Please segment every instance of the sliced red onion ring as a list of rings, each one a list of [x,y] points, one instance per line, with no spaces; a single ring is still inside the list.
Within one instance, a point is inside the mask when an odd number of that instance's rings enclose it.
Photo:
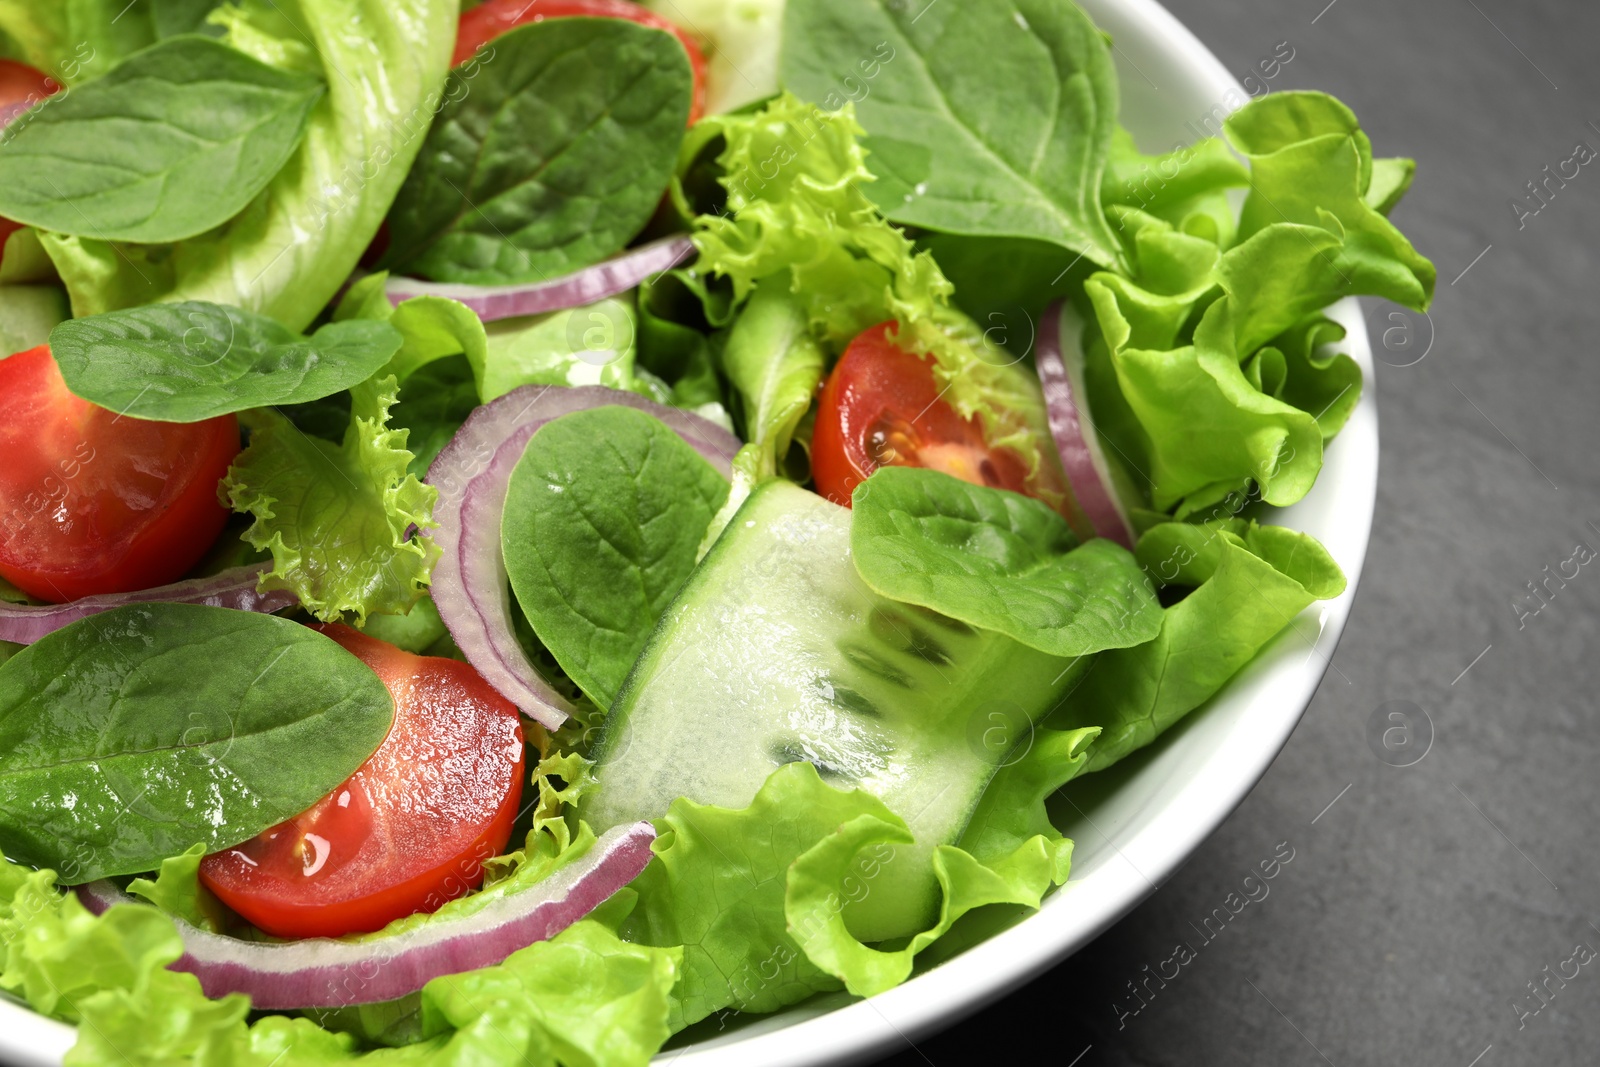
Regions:
[[[129,604],[155,602],[189,603],[268,613],[294,605],[299,601],[293,593],[280,590],[257,593],[257,585],[263,571],[271,567],[269,562],[229,569],[211,577],[191,579],[165,586],[119,594],[96,595],[61,604],[34,606],[0,603],[0,640],[22,644],[29,644],[54,631],[83,618]]]
[[[550,312],[589,304],[631,290],[653,275],[672,269],[689,259],[696,251],[688,235],[674,235],[631,249],[598,264],[551,280],[514,285],[482,286],[429,282],[403,277],[391,277],[386,284],[386,294],[394,305],[417,296],[437,296],[457,300],[472,309],[483,322]]]
[[[495,899],[470,915],[423,924],[395,936],[359,942],[325,939],[278,943],[251,942],[202,930],[175,918],[186,952],[170,969],[195,974],[207,996],[215,998],[238,992],[250,995],[254,1009],[334,1008],[394,1000],[421,989],[429,980],[497,964],[516,951],[554,936],[582,918],[637,876],[649,862],[655,831],[648,821],[612,828],[587,853],[538,884]],[[79,897],[90,911],[99,914],[116,904],[134,902],[108,881],[78,887]]]
[[[1136,539],[1134,529],[1115,489],[1108,463],[1088,409],[1083,373],[1084,359],[1081,344],[1082,321],[1065,301],[1047,310],[1040,331],[1036,362],[1047,409],[1048,423],[1059,452],[1073,495],[1098,535],[1132,548]]]
[[[741,442],[729,432],[698,415],[657,404],[635,394],[598,386],[525,386],[502,396],[475,411],[432,463],[426,480],[440,490],[434,514],[439,526],[430,534],[443,551],[433,571],[431,591],[440,614],[460,650],[489,683],[527,715],[554,730],[573,712],[571,704],[542,679],[525,655],[513,629],[511,598],[501,550],[501,521],[511,473],[534,432],[547,423],[571,412],[611,405],[629,406],[654,416],[677,433],[726,476],[731,474],[731,461]]]

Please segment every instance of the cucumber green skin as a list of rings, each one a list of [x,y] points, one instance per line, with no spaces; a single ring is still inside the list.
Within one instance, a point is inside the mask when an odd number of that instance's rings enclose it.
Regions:
[[[1082,664],[1027,648],[1010,639],[877,596],[862,582],[849,555],[849,511],[791,484],[774,480],[753,492],[664,616],[613,705],[594,754],[596,783],[580,813],[598,833],[618,824],[659,817],[677,796],[732,809],[746,806],[773,770],[783,763],[806,758],[835,787],[866,789],[906,821],[917,843],[899,850],[864,899],[847,911],[848,926],[865,941],[908,935],[931,924],[939,901],[930,861],[934,846],[957,841],[995,770],[1074,682]]]

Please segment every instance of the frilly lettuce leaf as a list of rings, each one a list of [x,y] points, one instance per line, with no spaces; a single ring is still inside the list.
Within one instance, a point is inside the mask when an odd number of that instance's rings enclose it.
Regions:
[[[863,945],[848,928],[848,895],[852,886],[861,887],[878,855],[914,841],[902,820],[865,814],[848,821],[795,860],[786,879],[785,912],[788,928],[813,964],[842,981],[850,993],[868,997],[896,986],[910,975],[915,956],[941,938],[966,914],[985,905],[1006,904],[1035,908],[1051,886],[1066,882],[1072,846],[1052,830],[1055,840],[1037,834],[1012,851],[986,863],[961,848],[947,844],[935,847],[931,863],[941,891],[940,913],[934,926],[916,934],[900,948]]]
[[[931,358],[946,399],[963,417],[981,419],[989,443],[1015,449],[1032,472],[1045,457],[1040,443],[1050,441],[1037,380],[1012,357],[998,350],[971,319],[950,305],[953,288],[929,253],[921,251],[880,213],[862,188],[875,179],[867,167],[853,104],[829,113],[785,93],[757,113],[705,119],[685,142],[680,166],[687,171],[719,134],[726,144],[718,157],[727,212],[697,216],[695,223],[700,272],[723,274],[732,281],[737,301],[746,300],[758,284],[787,286],[826,351],[835,356],[861,331],[892,319],[899,324],[898,340],[909,350]]]
[[[733,810],[677,799],[657,822],[656,857],[631,886],[639,893],[639,904],[622,929],[623,936],[642,944],[683,947],[682,981],[675,993],[672,1018],[674,1031],[727,1007],[756,1012],[773,1011],[839,985],[805,958],[786,930],[784,916],[785,875],[792,861],[843,823],[860,815],[895,818],[879,800],[863,792],[844,793],[823,784],[811,764],[794,762],[775,771],[746,809]]]
[[[1337,564],[1312,536],[1285,528],[1228,519],[1204,524],[1166,523],[1148,530],[1137,544],[1136,557],[1156,581],[1191,592],[1165,611],[1160,636],[1143,646],[1105,652],[1045,725],[1051,730],[1100,729],[1088,749],[1087,771],[1100,770],[1149,743],[1216,692],[1309,604],[1340,595],[1347,584]],[[1013,767],[1001,775],[1028,773]],[[1021,762],[1036,761],[1032,753]]]
[[[1407,161],[1373,162],[1370,143],[1346,107],[1322,93],[1285,93],[1259,99],[1230,117],[1225,132],[1252,164],[1250,188],[1234,245],[1226,233],[1186,212],[1186,196],[1211,172],[1214,184],[1226,180],[1227,168],[1202,145],[1194,149],[1193,177],[1180,167],[1172,182],[1135,182],[1109,210],[1129,246],[1132,274],[1096,273],[1084,285],[1097,327],[1086,336],[1086,378],[1098,429],[1158,510],[1188,515],[1255,481],[1267,503],[1287,505],[1308,493],[1322,465],[1322,446],[1346,421],[1360,397],[1360,370],[1348,356],[1318,351],[1344,334],[1319,312],[1347,295],[1378,295],[1422,311],[1432,297],[1435,270],[1382,214],[1404,192],[1412,169]],[[1163,173],[1160,159],[1139,163],[1139,172]],[[1122,170],[1133,160],[1125,143]]]
[[[1182,233],[1203,237],[1222,249],[1231,246],[1236,232],[1235,211],[1227,199],[1228,190],[1249,185],[1250,175],[1222,140],[1212,137],[1158,156],[1141,153],[1128,130],[1119,126],[1113,134],[1101,191],[1102,203],[1134,208],[1171,224]],[[1115,230],[1119,224],[1114,212],[1109,216]]]
[[[1321,468],[1322,436],[1314,415],[1275,398],[1255,387],[1241,369],[1228,300],[1215,301],[1204,313],[1189,345],[1140,347],[1116,291],[1093,280],[1087,287],[1097,310],[1105,347],[1091,346],[1088,359],[1108,358],[1121,394],[1143,440],[1117,442],[1118,453],[1142,455],[1154,506],[1162,511],[1183,503],[1180,513],[1254,478],[1268,503],[1286,505],[1305,496]]]
[[[180,918],[197,928],[220,933],[225,929],[225,907],[199,880],[198,871],[205,854],[204,845],[196,844],[181,855],[164,860],[155,879],[135,878],[128,886],[128,894],[144,899],[168,914]]]
[[[995,862],[1018,852],[1030,841],[1039,839],[1052,868],[1051,880],[1063,885],[1069,872],[1073,843],[1054,828],[1044,803],[1057,789],[1087,770],[1091,745],[1100,732],[1099,726],[1059,729],[1039,726],[1034,728],[1022,753],[1012,755],[992,779],[958,844],[981,862]]]
[[[54,872],[29,870],[0,859],[0,942],[5,951],[0,985],[41,1012],[79,1025],[79,1039],[64,1061],[70,1067],[326,1067],[357,1062],[373,1067],[460,1067],[492,1063],[520,1063],[543,1067],[643,1067],[668,1036],[669,998],[678,974],[678,951],[626,944],[612,931],[615,914],[580,921],[552,939],[515,952],[500,965],[433,980],[421,991],[418,1042],[408,1047],[360,1053],[351,1037],[322,1029],[308,1020],[272,1016],[248,1025],[249,999],[241,994],[209,1001],[194,976],[165,969],[183,953],[183,943],[170,918],[146,904],[118,905],[94,917],[73,894],[56,889]]]
[[[459,6],[452,0],[243,0],[218,11],[229,44],[272,66],[323,73],[329,92],[315,108],[302,146],[264,192],[231,222],[207,234],[172,245],[129,245],[46,233],[41,237],[70,293],[77,316],[159,301],[200,300],[243,307],[274,318],[302,332],[337,292],[376,233],[420,146],[437,104],[450,56]]]
[[[388,428],[388,418],[399,388],[393,375],[352,388],[352,417],[342,445],[307,436],[281,415],[263,409],[246,416],[252,432],[249,447],[237,458],[220,490],[234,510],[253,514],[256,520],[242,535],[256,550],[272,552],[273,569],[262,577],[261,588],[293,590],[306,610],[326,621],[352,616],[359,626],[370,613],[404,614],[424,593],[439,549],[430,538],[412,536],[411,527],[423,532],[436,526],[431,516],[438,490],[419,481],[408,469],[413,455],[405,449],[407,431]]]
[[[1335,234],[1341,241],[1329,267],[1338,284],[1334,298],[1355,293],[1378,295],[1421,311],[1432,299],[1437,271],[1384,215],[1409,186],[1410,160],[1386,161],[1381,169],[1374,164],[1371,142],[1348,107],[1329,95],[1316,92],[1278,92],[1257,99],[1227,119],[1225,135],[1251,163],[1251,190],[1240,215],[1240,236],[1243,242],[1276,225],[1288,224],[1320,228]],[[1373,189],[1375,171],[1381,180],[1376,194]],[[1376,195],[1377,204],[1367,202],[1370,195]]]
[[[989,903],[1036,904],[1052,883],[1065,880],[1067,851],[1038,836],[984,862],[953,845],[936,848],[931,863],[944,895],[938,922],[896,951],[863,946],[848,928],[853,905],[918,882],[889,876],[898,851],[913,843],[905,822],[867,792],[843,792],[824,783],[811,763],[795,762],[776,769],[747,808],[734,810],[677,799],[659,821],[655,860],[633,884],[639,895],[638,907],[621,930],[639,944],[682,945],[683,970],[672,1016],[675,1030],[729,1006],[742,1011],[769,1012],[842,985],[864,996],[895,985],[909,974],[913,958],[971,909]]]

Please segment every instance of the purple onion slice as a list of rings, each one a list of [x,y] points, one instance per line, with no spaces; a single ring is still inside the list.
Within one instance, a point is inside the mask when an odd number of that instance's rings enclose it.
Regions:
[[[555,935],[582,918],[637,876],[651,860],[654,828],[647,821],[610,829],[582,856],[535,885],[493,899],[471,914],[428,922],[393,936],[354,941],[321,938],[279,943],[251,942],[202,930],[175,918],[186,952],[170,968],[194,974],[209,998],[245,992],[256,1009],[335,1008],[397,999],[419,990],[433,978],[498,964],[514,952]],[[116,904],[134,902],[108,881],[81,886],[77,892],[87,908],[98,915]]]
[[[1115,488],[1108,463],[1088,409],[1083,374],[1084,359],[1079,338],[1079,320],[1063,301],[1047,310],[1040,330],[1036,363],[1046,404],[1048,422],[1074,497],[1098,535],[1132,549],[1137,536]]]
[[[440,490],[434,516],[439,525],[430,535],[443,551],[433,570],[431,592],[440,614],[461,652],[496,690],[545,727],[556,730],[573,711],[571,704],[543,680],[526,656],[513,630],[511,597],[501,549],[501,522],[511,474],[532,435],[546,423],[572,412],[611,405],[628,406],[654,416],[677,433],[727,477],[740,441],[726,430],[692,413],[660,405],[632,393],[601,387],[524,386],[476,409],[432,463],[426,480]]]
[[[652,276],[674,268],[689,260],[696,251],[688,235],[674,235],[622,252],[611,259],[550,280],[512,285],[486,286],[428,282],[406,277],[391,277],[386,284],[386,295],[395,306],[415,296],[436,296],[457,300],[472,309],[484,322],[556,311],[585,305],[629,291]]]
[[[271,563],[259,563],[230,569],[210,577],[191,579],[160,587],[118,594],[102,594],[60,604],[36,606],[0,603],[0,640],[22,644],[29,644],[50,633],[83,618],[129,604],[156,602],[189,603],[268,613],[299,603],[293,592],[278,590],[258,593],[257,585],[263,572],[271,567]]]

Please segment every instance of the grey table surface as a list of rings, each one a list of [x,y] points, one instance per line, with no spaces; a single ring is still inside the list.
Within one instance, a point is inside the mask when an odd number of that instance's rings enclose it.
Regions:
[[[1600,245],[1600,159],[1548,193],[1548,206],[1520,218],[1509,202],[1585,145],[1600,151],[1600,5],[1590,0],[1167,0],[1169,6],[1240,78],[1281,40],[1296,50],[1273,87],[1326,89],[1352,105],[1381,155],[1414,156],[1420,176],[1394,218],[1440,269],[1432,351],[1416,365],[1377,368],[1383,459],[1373,540],[1349,627],[1303,723],[1253,794],[1175,876],[1097,941],[1014,995],[892,1056],[894,1067],[1035,1061],[1062,1067],[1189,1065],[1555,1065],[1600,1063],[1600,957],[1581,963],[1600,948],[1600,728],[1600,561],[1577,563],[1600,548],[1600,374],[1596,250]],[[1129,991],[1239,885],[1244,874],[1286,840],[1296,853],[1265,899],[1248,907],[1173,980],[1137,1002]],[[1428,715],[1435,737],[1426,758],[1404,769],[1379,762],[1367,741],[1368,718],[1387,701],[1411,701]],[[1391,325],[1380,308],[1373,341]],[[1545,581],[1547,605],[1529,592]],[[1409,360],[1377,347],[1390,364]]]

